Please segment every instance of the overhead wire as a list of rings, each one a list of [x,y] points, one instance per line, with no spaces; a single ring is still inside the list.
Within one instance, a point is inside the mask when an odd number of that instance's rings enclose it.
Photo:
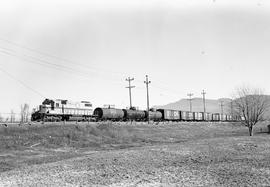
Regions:
[[[22,56],[15,53],[11,53],[14,51],[6,48],[0,47],[0,49],[4,49],[4,50],[0,50],[0,52],[5,54],[11,56],[21,59],[29,63],[36,64],[47,67],[47,68],[51,68],[55,69],[69,73],[76,73],[76,74],[86,78],[88,79],[90,78],[89,75],[93,75],[86,72],[80,71],[76,69],[66,66],[53,63],[49,62],[45,60],[34,57],[28,55],[24,55]],[[109,80],[115,84],[121,82],[121,83],[123,82],[115,79],[113,81],[111,77]],[[5,50],[9,50],[10,51],[3,51]],[[103,79],[104,79],[104,77],[100,77]]]
[[[52,63],[46,60],[24,54],[23,57],[21,57],[16,54],[10,54],[10,52],[2,51],[0,51],[1,52],[9,55],[19,57],[17,58],[29,58],[35,61],[34,63],[36,63],[40,65],[44,65],[45,64],[51,66],[56,69],[63,71],[70,72],[74,72],[81,75],[82,77],[82,74],[85,75],[89,76],[89,73],[75,69],[75,68],[60,64]],[[0,39],[0,40],[21,48],[40,54],[48,57],[57,59],[61,61],[67,62],[70,64],[82,67],[84,67],[94,72],[101,72],[101,71],[105,72],[105,71],[99,68],[90,67],[84,64],[81,64],[75,63],[67,59],[59,57],[58,56],[49,54],[36,49],[25,46],[12,41],[1,38]],[[177,91],[173,90],[170,88],[166,88],[157,84],[157,81],[156,81],[152,83],[152,86],[161,90],[172,93],[175,95],[181,94]],[[13,50],[1,47],[0,48],[7,50],[17,53]],[[115,72],[109,71],[110,74],[120,74],[119,72]],[[140,81],[140,83],[143,83],[143,80],[137,79],[136,82]],[[122,83],[123,82],[117,79],[117,82],[121,82]],[[144,89],[141,87],[136,87],[139,89]],[[37,61],[41,63],[39,63],[35,62]],[[108,72],[105,73],[108,75]],[[110,77],[110,81],[112,80]],[[29,62],[32,63],[34,62]]]
[[[100,71],[104,71],[108,73],[108,71],[100,68],[97,68],[91,67],[87,65],[79,63],[75,63],[72,61],[68,59],[64,58],[54,55],[41,51],[37,49],[20,44],[17,43],[3,38],[0,38],[0,40],[8,43],[13,45],[27,50],[32,51],[39,54],[53,58],[70,63],[73,65],[79,65],[83,67],[85,67],[93,71],[93,69]],[[166,88],[162,86],[155,86],[154,84],[158,85],[156,84],[158,83],[153,83],[153,86],[160,89],[165,89],[167,91],[169,90],[175,94],[179,95],[179,92],[166,87]],[[122,73],[118,72],[109,71],[109,73],[116,74],[118,74],[122,76]],[[159,83],[161,83],[164,85],[167,83],[163,83],[159,80]],[[139,80],[142,81],[143,83],[143,80]]]
[[[84,73],[86,72],[78,71],[77,69],[67,66],[60,64],[53,63],[46,60],[31,56],[23,54],[23,56],[21,56],[15,53],[17,52],[15,51],[14,50],[2,47],[0,47],[0,49],[3,49],[8,51],[10,52],[3,51],[4,50],[0,51],[4,53],[9,53],[9,55],[11,55],[23,58],[29,58],[35,61],[35,62],[32,63],[36,63],[36,61],[38,61],[44,64],[45,64],[56,67],[57,68],[59,68],[71,71],[76,71],[80,73]],[[14,53],[12,54],[10,53],[11,50]]]
[[[43,94],[36,90],[31,87],[22,81],[18,79],[14,76],[5,70],[0,67],[0,71],[1,71],[7,75],[11,78],[19,83],[28,89],[40,96],[44,98],[46,98]]]
[[[159,85],[159,82],[161,81],[156,80],[154,81],[152,81],[150,85],[151,85],[151,86],[163,91],[169,92],[174,95],[176,96],[176,95],[178,96],[182,94],[182,93],[179,92],[170,88],[166,87],[166,88],[162,86]],[[142,82],[143,84],[144,80],[138,79],[133,80],[137,82]]]
[[[90,66],[80,63],[76,63],[68,59],[64,58],[45,52],[23,45],[17,43],[6,39],[0,38],[0,40],[8,43],[21,48],[37,53],[41,55],[46,56],[51,58],[55,58],[55,59],[69,63],[69,64],[81,66],[85,68],[87,68],[93,71],[95,70],[101,72],[99,71],[108,72],[106,73],[110,72],[110,73],[122,75],[122,73],[118,72],[105,70],[104,68],[98,68]]]

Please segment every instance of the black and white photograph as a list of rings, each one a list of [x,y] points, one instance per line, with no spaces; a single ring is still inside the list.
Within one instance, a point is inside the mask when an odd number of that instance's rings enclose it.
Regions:
[[[270,83],[270,1],[266,0],[0,0],[0,181],[0,186],[9,187],[20,186],[24,187],[61,186],[75,187],[92,186],[126,187],[227,186],[270,186]]]

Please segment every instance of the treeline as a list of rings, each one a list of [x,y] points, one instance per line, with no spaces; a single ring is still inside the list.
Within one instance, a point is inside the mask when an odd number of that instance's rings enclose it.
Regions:
[[[4,115],[0,113],[0,122],[11,123],[18,122],[22,123],[29,122],[30,120],[30,116],[31,116],[29,104],[25,103],[21,105],[20,106],[20,113],[15,113],[14,110],[11,110],[10,113],[5,113],[5,115]]]

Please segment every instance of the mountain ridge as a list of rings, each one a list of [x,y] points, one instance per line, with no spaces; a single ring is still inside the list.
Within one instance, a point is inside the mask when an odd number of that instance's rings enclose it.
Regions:
[[[206,111],[206,112],[217,113],[221,113],[221,102],[223,102],[223,113],[230,113],[231,107],[230,108],[231,99],[227,98],[221,98],[217,99],[205,99]],[[153,108],[160,108],[165,109],[180,110],[189,111],[190,109],[190,103],[189,99],[181,99],[177,101],[169,103],[165,105],[153,106]],[[192,99],[192,111],[196,112],[200,112],[204,111],[203,99],[201,98],[197,98],[197,97]]]
[[[205,99],[206,111],[206,112],[215,113],[222,113],[221,104],[222,101],[223,103],[223,113],[226,114],[230,114],[232,110],[231,101],[233,101],[229,98],[221,98],[217,99]],[[176,110],[190,111],[190,104],[189,99],[184,98],[186,99],[181,99],[177,101],[169,103],[165,105],[153,106],[153,108],[167,109]],[[195,112],[203,112],[204,110],[203,103],[203,99],[197,97],[192,99],[192,111]],[[268,107],[263,115],[265,119],[269,119],[270,121],[270,107],[269,107]],[[270,106],[270,95],[264,95],[267,96],[268,104],[268,106]]]

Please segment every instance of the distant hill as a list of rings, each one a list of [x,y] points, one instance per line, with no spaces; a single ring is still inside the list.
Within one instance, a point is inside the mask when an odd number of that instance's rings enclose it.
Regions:
[[[216,113],[220,113],[221,112],[221,108],[220,104],[223,100],[223,105],[224,105],[223,109],[224,113],[229,113],[230,111],[230,104],[231,100],[228,98],[221,98],[216,100],[212,99],[207,99],[205,100],[206,104],[206,112]],[[152,108],[158,108],[169,109],[180,110],[189,111],[190,107],[190,104],[188,99],[182,99],[180,100],[175,102],[160,106],[155,106]],[[192,111],[199,112],[203,111],[203,102],[202,98],[193,98],[192,103]]]

